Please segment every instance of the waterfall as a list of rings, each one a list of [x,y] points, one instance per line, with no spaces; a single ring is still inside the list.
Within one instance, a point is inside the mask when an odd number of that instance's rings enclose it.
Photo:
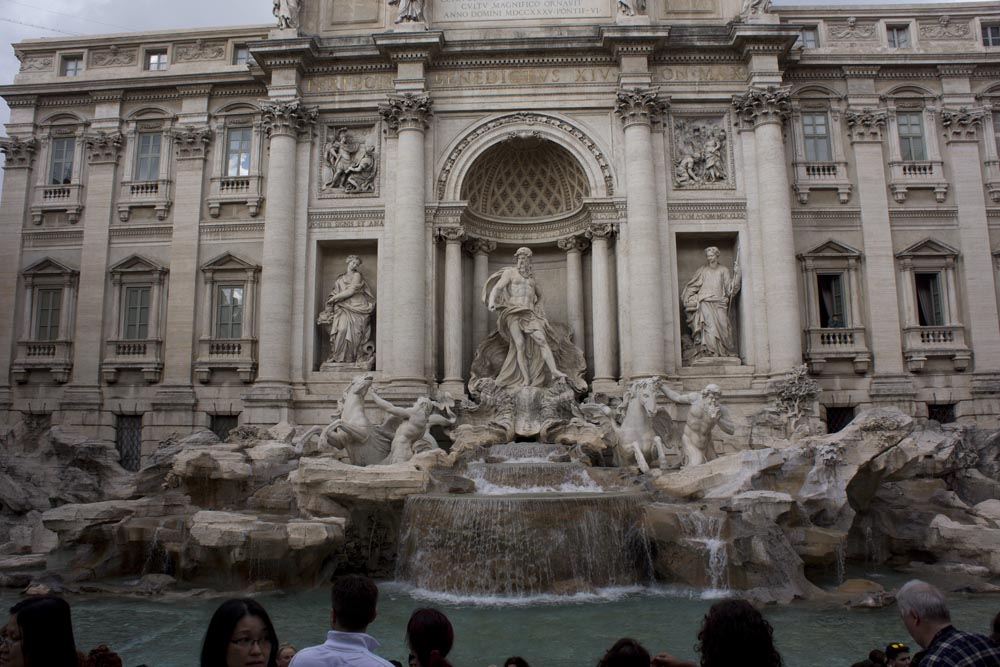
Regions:
[[[593,480],[585,466],[579,463],[556,463],[531,461],[524,462],[520,461],[515,462],[495,463],[469,463],[467,477],[475,483],[476,493],[484,495],[501,495],[521,493],[599,493],[603,491],[602,487]]]
[[[490,448],[489,453],[490,457],[509,461],[532,462],[549,462],[552,457],[566,454],[566,448],[561,445],[557,445],[533,443],[510,443],[501,445],[496,445]]]
[[[842,585],[845,579],[846,563],[846,551],[843,543],[838,543],[835,548],[836,570],[838,585]]]
[[[722,592],[728,590],[728,562],[727,543],[722,537],[723,520],[719,517],[707,516],[699,511],[693,511],[681,518],[687,533],[686,540],[700,546],[706,553],[706,572],[707,578],[710,583],[710,592]]]

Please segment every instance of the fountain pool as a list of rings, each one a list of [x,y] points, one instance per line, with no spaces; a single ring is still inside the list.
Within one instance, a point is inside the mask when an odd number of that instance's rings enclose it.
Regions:
[[[457,667],[485,667],[518,653],[533,665],[545,667],[584,667],[596,664],[603,651],[621,636],[633,636],[654,652],[666,650],[692,660],[700,619],[712,602],[694,591],[666,588],[609,590],[597,595],[572,598],[536,598],[529,604],[511,604],[511,600],[480,598],[477,602],[428,594],[394,583],[381,584],[379,617],[370,630],[382,643],[381,655],[405,661],[404,628],[409,615],[414,608],[427,605],[441,607],[455,623],[457,641],[451,657]],[[84,596],[71,598],[78,647],[89,649],[105,642],[122,655],[126,667],[147,663],[150,667],[191,667],[197,664],[201,638],[219,599],[155,600]],[[892,641],[909,641],[894,607],[880,610],[850,610],[834,604],[802,603],[765,608],[765,615],[775,627],[775,638],[788,667],[842,667],[865,657],[869,650]],[[258,596],[273,618],[280,639],[301,647],[317,643],[324,637],[329,601],[326,589],[284,594],[270,594]],[[996,596],[971,596],[949,595],[956,626],[984,633],[1000,603]],[[0,592],[0,603],[6,609],[17,599],[9,590]],[[885,584],[894,586],[907,577],[885,578]]]

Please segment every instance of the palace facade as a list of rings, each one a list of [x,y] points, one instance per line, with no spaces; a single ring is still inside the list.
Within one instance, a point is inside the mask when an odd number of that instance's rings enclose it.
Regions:
[[[590,391],[612,397],[632,378],[655,375],[690,391],[715,382],[745,425],[768,403],[771,381],[803,362],[821,387],[821,415],[834,429],[858,409],[889,404],[917,417],[995,425],[1000,413],[1000,9],[993,1],[935,5],[775,7],[757,0],[420,0],[316,0],[276,4],[279,25],[32,40],[15,45],[22,71],[0,91],[10,106],[0,232],[0,412],[12,420],[24,414],[119,443],[131,467],[167,435],[201,426],[223,433],[237,424],[326,423],[352,377],[370,371],[383,396],[466,395],[475,352],[497,324],[481,297],[488,277],[528,246],[548,321],[564,326],[585,356]]]

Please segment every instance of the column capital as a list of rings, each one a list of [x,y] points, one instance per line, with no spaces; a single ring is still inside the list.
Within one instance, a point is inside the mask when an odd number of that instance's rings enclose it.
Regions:
[[[100,132],[95,134],[85,135],[84,140],[85,145],[89,150],[89,164],[93,165],[104,164],[116,164],[119,158],[121,149],[124,142],[123,135],[119,132]]]
[[[557,240],[557,246],[562,250],[568,253],[571,252],[583,252],[590,244],[589,238],[585,235],[578,235]]]
[[[844,114],[852,143],[865,142],[873,142],[878,143],[882,141],[887,119],[887,111],[865,107],[859,111],[849,110]]]
[[[378,110],[392,132],[397,132],[401,130],[411,130],[424,131],[432,114],[433,101],[427,95],[415,93],[406,93],[399,95],[390,95],[387,102],[379,104]]]
[[[473,255],[481,254],[484,255],[488,255],[496,250],[497,246],[497,242],[479,238],[471,238],[466,241],[465,246],[466,251]]]
[[[591,239],[608,240],[612,239],[617,232],[616,225],[608,223],[602,223],[598,224],[591,224],[586,231],[586,236]]]
[[[660,119],[669,107],[669,101],[659,98],[659,88],[633,88],[631,89],[620,89],[616,92],[615,113],[622,119],[624,127],[628,127],[632,125],[641,124],[648,126]]]
[[[790,92],[790,87],[775,87],[771,86],[766,88],[751,88],[745,94],[733,97],[732,104],[744,125],[756,127],[768,123],[783,123],[791,113]]]
[[[25,169],[31,167],[38,147],[38,141],[33,136],[23,140],[15,136],[7,138],[0,139],[0,150],[5,156],[5,160],[4,169]]]
[[[458,226],[440,226],[435,229],[435,238],[448,244],[461,243],[466,239],[466,231],[464,227]]]
[[[970,109],[963,107],[957,110],[951,109],[942,109],[940,113],[941,123],[945,129],[944,133],[947,143],[962,142],[977,142],[979,128],[983,123],[988,111],[984,109]]]
[[[273,100],[267,100],[261,103],[261,110],[262,124],[268,137],[281,136],[289,136],[296,138],[300,135],[307,133],[317,121],[318,113],[318,108],[306,108],[300,99],[294,99],[285,101]]]
[[[184,126],[171,132],[175,145],[177,159],[205,159],[208,149],[214,134],[210,127]]]

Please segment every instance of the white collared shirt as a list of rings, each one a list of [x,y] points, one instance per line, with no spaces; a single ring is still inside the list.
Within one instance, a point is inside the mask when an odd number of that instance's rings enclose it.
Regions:
[[[379,642],[367,634],[360,632],[344,632],[330,630],[327,636],[327,640],[324,644],[306,648],[296,653],[289,667],[394,667],[388,662],[372,652],[379,647]]]

